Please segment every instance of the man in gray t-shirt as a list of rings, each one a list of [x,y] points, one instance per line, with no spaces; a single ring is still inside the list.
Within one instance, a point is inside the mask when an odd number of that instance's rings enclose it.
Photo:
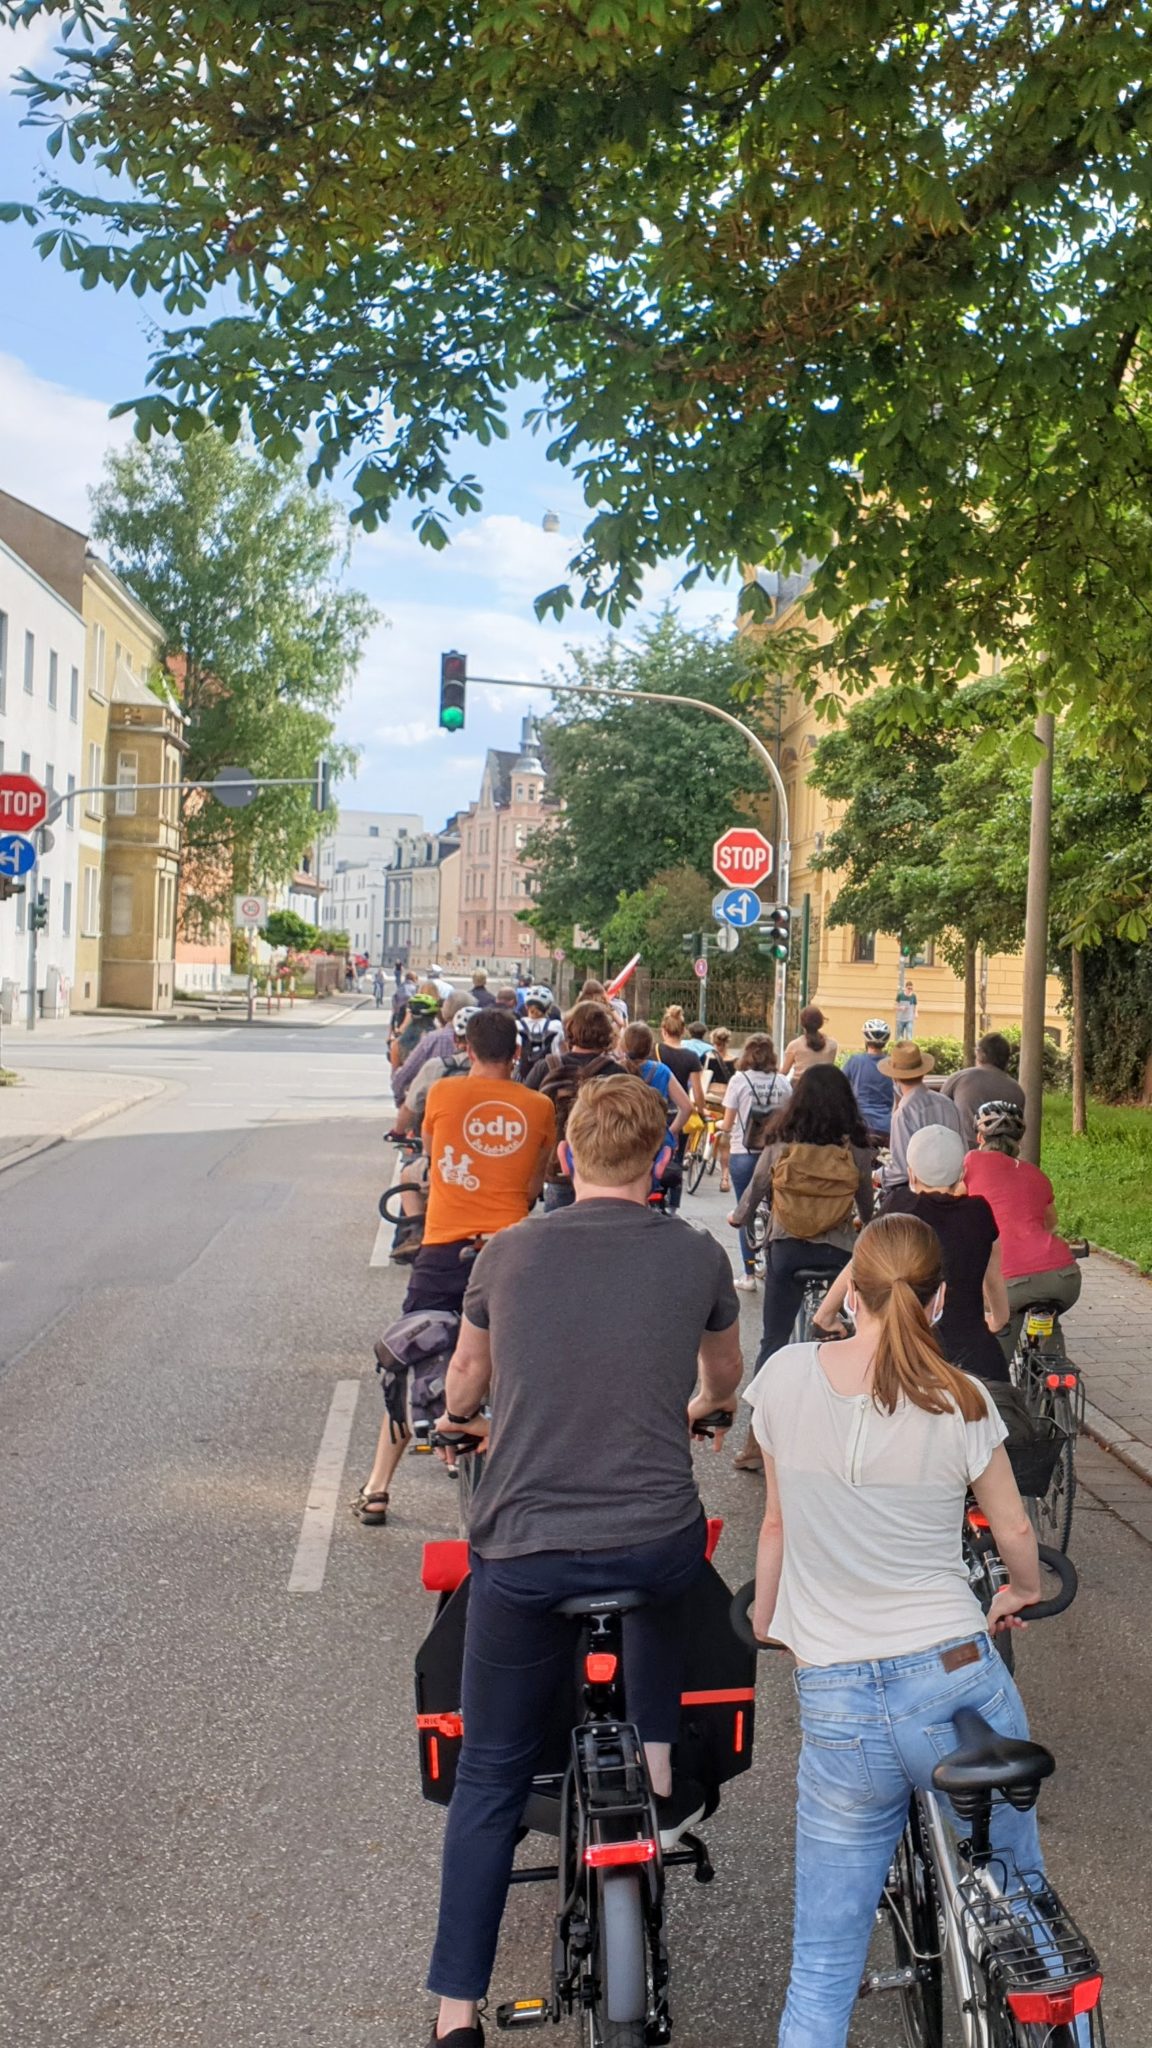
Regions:
[[[1025,1111],[1025,1095],[1022,1086],[1006,1071],[1012,1048],[1001,1034],[993,1032],[985,1035],[977,1045],[977,1065],[957,1071],[941,1083],[940,1093],[954,1102],[960,1115],[962,1135],[968,1150],[974,1149],[976,1144],[975,1118],[987,1102],[1006,1101]]]
[[[445,1380],[446,1427],[484,1427],[477,1410],[491,1400],[490,1447],[471,1516],[471,1573],[462,1688],[463,1741],[445,1836],[439,1926],[428,1982],[442,2000],[436,2032],[448,2048],[483,2048],[476,2007],[487,1991],[521,1817],[556,1689],[572,1671],[573,1628],[555,1609],[566,1597],[636,1589],[647,1601],[624,1619],[625,1710],[643,1742],[662,1840],[667,1849],[705,1808],[702,1788],[672,1782],[671,1755],[679,1726],[684,1638],[691,1621],[676,1606],[703,1568],[704,1520],[692,1468],[690,1425],[716,1408],[733,1412],[742,1369],[737,1302],[728,1257],[713,1240],[647,1206],[651,1177],[671,1156],[662,1097],[637,1077],[615,1073],[586,1080],[572,1106],[560,1158],[576,1187],[573,1205],[505,1229],[480,1254],[467,1292],[458,1347]]]

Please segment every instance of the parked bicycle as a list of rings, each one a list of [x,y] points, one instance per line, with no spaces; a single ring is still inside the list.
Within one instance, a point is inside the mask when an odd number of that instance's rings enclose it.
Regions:
[[[899,2000],[905,2048],[944,2048],[944,1984],[951,1986],[960,2031],[947,2037],[972,2048],[1107,2048],[1101,2006],[1102,1971],[1096,1955],[1047,1878],[1033,1872],[1008,1885],[990,1842],[991,1815],[997,1797],[1024,1811],[1036,1802],[1042,1782],[1056,1770],[1052,1754],[1039,1744],[1003,1737],[973,1708],[960,1708],[952,1719],[958,1746],[935,1767],[932,1789],[913,1793],[907,1822],[884,1888],[877,1917],[888,1924],[893,1963],[865,1971],[860,1997],[888,1994]],[[1061,1552],[1045,1546],[1041,1563],[1060,1581],[1057,1593],[1022,1612],[1030,1622],[1053,1616],[1068,1608],[1078,1588],[1074,1566]],[[749,1583],[733,1599],[733,1625],[746,1643],[767,1649],[751,1632],[749,1613],[755,1584]],[[942,1801],[946,1799],[967,1834],[958,1840]]]
[[[1038,1424],[1059,1432],[1059,1453],[1054,1462],[1049,1486],[1044,1494],[1029,1499],[1027,1503],[1039,1539],[1065,1551],[1070,1538],[1076,1490],[1075,1443],[1084,1419],[1084,1391],[1080,1370],[1067,1358],[1059,1325],[1062,1304],[1040,1298],[1026,1308],[1010,1367],[1012,1377]],[[1071,1247],[1076,1258],[1088,1256],[1088,1245],[1081,1243]]]
[[[628,1716],[623,1677],[623,1616],[644,1602],[641,1594],[627,1591],[563,1600],[556,1609],[574,1625],[575,1697],[557,1704],[523,1820],[525,1830],[541,1830],[559,1838],[556,1862],[516,1868],[513,1883],[552,1882],[557,1895],[549,1988],[540,1995],[513,2000],[497,2009],[497,2026],[511,2030],[579,2016],[589,2048],[652,2048],[670,2039],[670,1967],[664,1904],[665,1873],[685,1865],[703,1885],[715,1875],[706,1846],[695,1833],[684,1832],[674,1849],[663,1850],[643,1746]],[[717,1809],[720,1785],[750,1766],[754,1718],[754,1657],[730,1631],[730,1593],[709,1561],[684,1601],[687,1658],[677,1768],[706,1789],[706,1815]],[[422,1780],[425,1797],[442,1804],[450,1798],[462,1734],[459,1687],[468,1592],[466,1545],[426,1545],[424,1584],[441,1595],[436,1621],[417,1656],[416,1673]],[[731,1414],[719,1410],[696,1427],[701,1436],[730,1425]],[[709,1559],[723,1524],[709,1524]]]

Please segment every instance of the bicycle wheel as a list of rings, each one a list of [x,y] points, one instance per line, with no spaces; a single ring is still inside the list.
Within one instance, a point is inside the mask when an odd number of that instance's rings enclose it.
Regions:
[[[688,1194],[695,1194],[704,1176],[707,1162],[703,1140],[699,1136],[685,1156],[683,1167],[685,1189]]]
[[[598,1994],[592,2009],[592,2036],[597,2048],[643,2048],[648,1997],[648,1970],[647,1945],[639,1877],[634,1871],[604,1872],[597,1879],[598,1922],[594,1963]]]
[[[924,1847],[915,1799],[885,1887],[884,1898],[892,1930],[896,1967],[916,1969],[916,1983],[900,1991],[902,2027],[906,2048],[943,2048],[943,1998],[939,1930],[932,1876]]]
[[[719,1159],[720,1151],[720,1145],[718,1133],[714,1126],[710,1133],[707,1148],[707,1159],[706,1170],[709,1176],[715,1173]]]
[[[1048,1399],[1045,1410],[1065,1435],[1048,1489],[1044,1496],[1027,1500],[1027,1505],[1039,1541],[1062,1551],[1067,1550],[1072,1524],[1076,1486],[1075,1451],[1075,1422],[1067,1396],[1060,1394]]]

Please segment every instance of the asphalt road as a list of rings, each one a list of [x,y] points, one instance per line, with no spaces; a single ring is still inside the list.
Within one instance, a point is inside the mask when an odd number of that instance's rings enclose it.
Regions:
[[[422,1541],[456,1531],[454,1488],[430,1461],[404,1464],[387,1530],[361,1530],[345,1505],[368,1468],[379,1416],[370,1345],[400,1303],[400,1274],[374,1265],[386,1087],[382,1021],[368,1008],[323,1031],[197,1026],[111,1037],[44,1057],[161,1075],[171,1086],[143,1107],[0,1177],[0,1598],[5,1616],[0,1684],[0,2040],[28,2048],[287,2048],[415,2048],[427,2038],[430,2003],[421,1988],[434,1911],[442,1816],[418,1797],[410,1663],[431,1607],[418,1582]],[[1152,1549],[1090,1497],[1075,1528],[1083,1594],[1068,1617],[1032,1631],[1019,1660],[1036,1733],[1055,1748],[1061,1768],[1041,1807],[1053,1872],[1105,1958],[1112,2048],[1145,2048],[1152,2035],[1152,1982],[1144,1904],[1151,1837],[1143,1746],[1152,1684]],[[761,1672],[757,1761],[706,1830],[718,1877],[709,1889],[671,1877],[676,2034],[680,2048],[760,2048],[773,2039],[787,1962],[795,1721],[788,1671],[773,1659]],[[314,1469],[336,1397],[355,1404],[332,1541],[317,1591],[289,1592]],[[545,1989],[549,1894],[525,1887],[513,1892],[493,1997]],[[728,1521],[717,1561],[734,1584],[751,1572],[760,1485],[702,1454],[705,1500]],[[898,2036],[894,2010],[861,2008],[853,2048],[888,2048]],[[686,1212],[723,1230],[721,1201],[712,1191]],[[744,1308],[751,1357],[757,1303]]]

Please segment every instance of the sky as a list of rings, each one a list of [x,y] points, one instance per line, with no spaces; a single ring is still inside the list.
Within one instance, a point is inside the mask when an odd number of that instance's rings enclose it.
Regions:
[[[543,443],[523,429],[513,408],[508,442],[474,452],[470,462],[486,490],[482,514],[455,526],[452,546],[438,554],[420,545],[411,529],[412,508],[400,504],[387,527],[355,539],[347,581],[366,592],[381,616],[339,719],[339,737],[363,750],[356,779],[340,786],[337,799],[349,808],[418,811],[431,828],[476,797],[487,746],[514,746],[525,710],[548,708],[547,693],[471,688],[465,732],[446,736],[436,726],[440,652],[455,647],[467,653],[470,674],[527,679],[556,674],[570,645],[602,642],[607,632],[592,615],[537,622],[533,597],[562,580],[586,514],[579,488],[568,473],[545,459]],[[131,438],[131,421],[108,419],[110,406],[143,393],[155,318],[147,302],[103,286],[86,293],[74,277],[36,255],[31,228],[0,225],[0,486],[81,530],[87,528],[89,489],[98,479],[106,449]],[[11,90],[12,74],[22,66],[50,70],[52,35],[40,26],[0,29],[0,198],[33,200],[45,156],[42,132],[20,126],[25,103]],[[671,566],[649,577],[641,619],[671,597],[687,623],[733,618],[736,589],[704,585],[675,597],[676,570]],[[559,533],[544,533],[542,521],[550,511],[560,519]]]

